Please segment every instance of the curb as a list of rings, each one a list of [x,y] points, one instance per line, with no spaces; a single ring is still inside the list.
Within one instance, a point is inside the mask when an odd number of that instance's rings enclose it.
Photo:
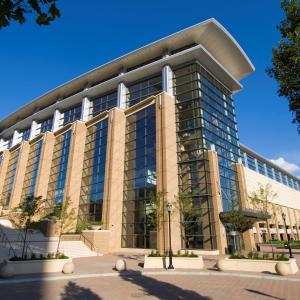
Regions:
[[[190,272],[184,271],[159,271],[161,272],[153,271],[145,271],[141,272],[137,271],[127,271],[120,273],[115,272],[103,273],[86,274],[70,275],[66,275],[43,277],[37,277],[14,279],[0,279],[0,285],[7,285],[27,283],[40,282],[56,281],[65,280],[71,280],[91,278],[104,277],[112,277],[135,276],[146,276],[150,275],[167,276],[215,276],[232,277],[249,278],[270,280],[279,281],[300,282],[300,278],[295,278],[283,277],[272,275],[265,275],[234,273],[211,271]]]

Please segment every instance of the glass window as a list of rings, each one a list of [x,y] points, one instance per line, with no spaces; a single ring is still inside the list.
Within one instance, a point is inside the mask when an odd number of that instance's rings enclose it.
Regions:
[[[81,104],[74,107],[68,109],[61,112],[61,117],[60,122],[61,126],[64,126],[77,120],[80,120],[81,118],[81,114],[82,106]]]
[[[40,158],[42,147],[43,142],[41,140],[31,146],[27,163],[24,180],[22,192],[22,199],[24,199],[28,197],[34,196],[34,194],[37,178],[40,160]]]
[[[68,130],[63,134],[57,137],[56,138],[53,155],[51,167],[50,177],[48,187],[47,199],[50,203],[48,204],[52,205],[54,204],[58,205],[62,203],[64,198],[65,183],[66,179],[68,162],[70,146],[71,138],[71,130]]]
[[[269,165],[267,165],[267,176],[272,179],[274,179],[273,168]]]
[[[155,106],[152,105],[127,117],[126,130],[125,159],[125,169],[123,211],[122,242],[122,247],[129,248],[156,248],[157,224],[157,217],[156,202],[153,201],[156,193],[156,125]]]
[[[258,160],[257,159],[258,171],[259,173],[263,175],[266,175],[264,163],[262,161]]]
[[[41,121],[40,124],[40,132],[43,133],[47,131],[52,131],[53,123],[53,116],[51,116],[51,117]]]
[[[256,167],[255,158],[251,156],[248,154],[247,155],[247,160],[248,168],[252,169],[252,170],[256,171]]]
[[[19,141],[28,141],[30,137],[30,135],[31,127],[30,127],[26,129],[21,132],[20,133],[19,137]]]
[[[106,119],[88,128],[85,147],[85,152],[83,168],[83,174],[81,187],[80,200],[79,217],[81,222],[98,221],[102,221],[102,211],[104,187],[105,171],[106,153],[107,141],[108,119]]]
[[[18,161],[19,159],[20,149],[18,149],[11,153],[8,165],[7,171],[3,188],[2,193],[1,203],[3,203],[5,207],[8,207],[10,203],[11,197],[12,192],[15,178]]]
[[[128,107],[132,106],[153,95],[155,95],[159,94],[162,90],[162,79],[160,74],[159,76],[151,77],[153,78],[144,79],[138,82],[127,86],[126,102],[127,106]]]
[[[89,111],[89,117],[92,118],[98,115],[102,112],[108,110],[109,110],[112,108],[117,107],[117,91],[114,91],[114,92],[92,98],[91,101],[91,105]]]

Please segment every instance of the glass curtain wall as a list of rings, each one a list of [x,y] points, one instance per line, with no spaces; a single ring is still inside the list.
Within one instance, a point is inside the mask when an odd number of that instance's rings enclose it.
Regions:
[[[11,155],[9,161],[6,175],[2,193],[1,203],[3,203],[5,207],[8,207],[11,199],[11,196],[16,172],[20,151],[20,149],[18,149],[11,153]]]
[[[117,91],[114,91],[114,92],[92,98],[91,101],[91,105],[89,111],[89,119],[90,119],[98,115],[102,112],[108,110],[109,110],[114,107],[117,107]]]
[[[122,248],[156,248],[157,227],[156,214],[156,208],[153,201],[156,193],[156,124],[155,105],[150,106],[127,117],[126,129],[125,154],[125,170],[123,207],[122,236]]]
[[[70,148],[71,136],[71,130],[68,130],[63,134],[57,137],[56,138],[54,149],[50,174],[50,178],[48,186],[47,198],[50,206],[56,205],[60,205],[63,201],[64,197],[65,184],[67,172],[68,161]]]
[[[82,105],[81,104],[74,107],[73,107],[61,112],[61,116],[60,123],[62,127],[77,120],[80,120],[81,118]]]
[[[41,152],[43,143],[42,139],[36,143],[32,145],[30,149],[29,156],[26,168],[22,192],[22,199],[27,199],[25,198],[30,197],[34,196],[34,194],[37,178]]]
[[[52,131],[53,123],[53,116],[51,116],[51,117],[42,121],[41,120],[40,127],[40,132],[43,133],[47,131]]]
[[[106,155],[107,140],[108,126],[108,119],[104,119],[104,120],[88,128],[85,147],[85,151],[80,198],[79,217],[81,222],[100,221],[102,220],[103,196],[104,188],[105,169]]]
[[[179,181],[179,189],[183,198],[191,199],[191,210],[187,212],[183,209],[182,220],[182,242],[184,248],[199,249],[216,249],[216,241],[211,192],[210,174],[207,150],[214,148],[218,154],[223,206],[224,211],[231,209],[231,204],[239,201],[239,195],[234,164],[238,161],[239,151],[236,124],[234,112],[233,101],[229,92],[203,68],[198,64],[194,63],[174,70],[174,82],[176,102]]]
[[[142,80],[133,84],[127,86],[126,103],[126,107],[128,107],[132,106],[153,95],[155,95],[159,94],[162,90],[162,77],[163,76],[159,75],[157,76]]]

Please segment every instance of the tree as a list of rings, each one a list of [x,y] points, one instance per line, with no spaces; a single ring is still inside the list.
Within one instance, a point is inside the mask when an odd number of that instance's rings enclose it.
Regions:
[[[38,25],[48,25],[57,18],[60,17],[60,12],[56,5],[57,0],[0,0],[0,29],[1,29],[10,25],[12,21],[16,21],[20,23],[20,24],[24,24],[26,20],[26,15],[31,14],[35,15],[35,20]]]
[[[54,207],[53,212],[51,215],[57,217],[60,223],[60,230],[59,237],[56,254],[57,255],[59,254],[59,250],[61,241],[62,234],[69,231],[73,228],[75,220],[76,220],[75,215],[75,209],[70,207],[71,202],[69,197],[67,197],[63,202],[63,203],[58,205]]]
[[[298,127],[298,131],[300,134],[300,4],[299,0],[281,0],[281,6],[285,13],[285,18],[277,27],[281,34],[281,38],[278,47],[273,47],[273,53],[272,64],[274,65],[266,70],[268,75],[276,80],[279,86],[278,93],[279,96],[288,98],[289,104],[289,109],[294,115],[293,123],[296,123]]]
[[[264,221],[265,221],[267,225],[268,239],[271,240],[271,237],[269,225],[269,219],[275,220],[276,216],[276,211],[272,203],[275,198],[277,197],[277,193],[273,192],[272,189],[272,185],[269,183],[264,186],[260,183],[258,190],[251,193],[249,197],[251,202],[255,209],[256,209],[262,212],[262,217]]]
[[[24,259],[27,254],[27,250],[26,245],[28,232],[32,225],[38,221],[44,216],[43,211],[44,213],[44,205],[45,201],[40,197],[28,197],[20,203],[13,211],[10,218],[13,224],[20,229],[24,230],[24,234],[22,252],[22,258]]]

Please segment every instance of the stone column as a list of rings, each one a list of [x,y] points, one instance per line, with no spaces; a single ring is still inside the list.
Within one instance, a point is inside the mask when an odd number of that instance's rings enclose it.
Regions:
[[[291,235],[291,239],[292,237],[295,241],[296,237],[296,233],[295,235],[294,233],[293,227],[295,224],[296,223],[294,214],[291,208],[287,208],[288,216],[290,223]]]
[[[300,240],[300,232],[299,228],[300,224],[300,211],[296,209],[293,209],[294,214],[296,223],[297,236],[297,240]]]
[[[60,127],[60,122],[61,114],[59,110],[57,108],[54,113],[53,119],[53,123],[52,130],[53,132],[57,131]]]
[[[89,117],[89,112],[91,104],[91,103],[88,97],[84,97],[82,101],[82,105],[81,120],[85,122],[88,121]]]
[[[85,148],[85,144],[87,129],[85,123],[81,121],[75,121],[72,126],[72,135],[69,154],[67,174],[65,186],[65,198],[64,202],[67,198],[70,200],[70,205],[69,209],[74,210],[74,214],[76,217],[72,225],[67,230],[72,232],[76,230],[78,212],[79,210],[80,195],[82,175]]]
[[[43,145],[41,151],[39,167],[38,173],[35,190],[35,196],[40,197],[42,197],[42,199],[46,199],[47,197],[47,193],[50,174],[52,161],[54,147],[55,141],[55,137],[53,133],[51,132],[46,132],[43,137]]]
[[[209,150],[208,152],[209,166],[210,171],[211,189],[212,196],[213,212],[215,226],[217,245],[217,249],[219,250],[220,254],[224,254],[227,247],[226,231],[224,226],[220,219],[219,215],[223,210],[223,206],[221,192],[221,188],[219,171],[218,160],[217,152]]]
[[[30,135],[29,140],[32,140],[37,134],[38,123],[36,121],[32,121],[30,132]]]
[[[248,199],[248,195],[246,181],[245,177],[244,168],[242,164],[236,164],[235,166],[237,174],[238,186],[240,194],[240,197],[242,208],[248,209],[250,208]],[[255,240],[254,236],[253,231],[251,228],[243,233],[243,238],[244,242],[245,250],[250,251],[251,251],[256,248],[255,247]]]
[[[179,207],[178,198],[179,191],[178,188],[178,177],[176,131],[175,98],[168,94],[163,92],[157,96],[156,101],[156,154],[157,176],[157,192],[161,194],[162,198],[160,202],[161,206],[158,213],[158,217],[157,244],[159,252],[162,253],[169,249],[168,220],[168,216],[166,208],[166,204],[169,203],[173,204],[173,209],[171,215],[172,250],[175,252],[181,249],[181,228]]]
[[[278,219],[278,214],[276,213],[278,209],[278,208],[277,206],[273,204],[273,210],[275,213],[275,218],[274,216],[276,230],[277,232],[277,239],[280,240],[279,228]]]
[[[171,95],[173,95],[173,72],[170,66],[169,65],[165,65],[162,69],[162,79],[163,91]]]
[[[124,83],[122,81],[120,84],[119,82],[118,89],[118,107],[122,109],[125,109],[126,107],[126,87]]]
[[[1,200],[1,196],[6,175],[9,162],[10,156],[10,151],[8,150],[4,150],[3,153],[3,157],[2,162],[0,166],[0,198]],[[0,204],[1,206],[1,202]]]
[[[29,154],[30,146],[29,142],[25,141],[23,141],[20,146],[20,150],[19,157],[17,165],[16,173],[13,186],[9,208],[11,209],[18,206],[21,200],[22,191],[24,178],[25,176],[27,163]]]
[[[115,252],[120,251],[121,247],[122,225],[123,194],[124,178],[125,143],[126,117],[124,111],[115,107],[109,114],[108,138],[107,145],[104,189],[103,211],[102,218],[103,224],[102,229],[110,231],[109,248],[111,252]]]

